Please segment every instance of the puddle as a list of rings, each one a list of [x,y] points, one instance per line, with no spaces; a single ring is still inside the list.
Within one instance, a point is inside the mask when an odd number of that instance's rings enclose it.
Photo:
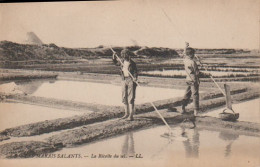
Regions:
[[[160,136],[168,130],[164,127],[157,127],[150,129],[127,133],[127,134],[94,143],[72,148],[66,148],[54,153],[59,154],[80,154],[85,157],[89,158],[93,155],[99,156],[99,154],[124,155],[129,158],[133,156],[143,157],[144,160],[169,160],[173,163],[183,160],[188,163],[197,160],[201,162],[205,161],[206,162],[213,158],[216,163],[223,162],[228,162],[232,163],[234,159],[241,157],[241,163],[245,163],[250,162],[251,164],[255,164],[259,163],[260,146],[260,142],[259,138],[235,134],[230,132],[220,132],[204,130],[195,128],[196,129],[187,129],[179,127],[175,127],[173,130],[176,137],[173,137],[171,141]]]
[[[4,130],[4,129],[13,127],[26,124],[32,123],[40,121],[50,120],[60,118],[71,117],[69,116],[80,115],[85,113],[89,113],[92,111],[73,111],[58,109],[51,108],[33,105],[18,103],[0,103],[0,119],[1,117],[0,126],[0,130]]]
[[[244,121],[251,122],[260,123],[260,99],[256,99],[252,100],[236,104],[233,104],[232,107],[235,112],[239,113],[239,121]],[[220,113],[226,108],[221,108],[216,110],[203,114],[204,115],[215,117],[219,117],[219,113]]]
[[[108,105],[122,105],[121,94],[121,86],[114,85],[110,84],[96,83],[89,82],[67,81],[57,81],[53,83],[47,82],[43,83],[32,95],[37,96],[59,99],[76,101],[81,102],[94,103]],[[162,88],[146,87],[137,87],[136,100],[136,104],[146,103],[147,102],[166,99],[183,96],[185,90],[171,89]]]

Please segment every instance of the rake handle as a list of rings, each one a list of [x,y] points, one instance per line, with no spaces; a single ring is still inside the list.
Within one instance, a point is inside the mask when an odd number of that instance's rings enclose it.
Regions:
[[[215,80],[211,74],[210,73],[210,77],[214,83],[215,83],[218,88],[222,93],[225,97],[226,96],[225,92],[224,92],[217,82]],[[204,66],[202,62],[201,62],[199,57],[195,55],[195,56],[199,62],[202,67],[204,67],[204,69],[208,72],[210,72],[206,69],[208,68]]]
[[[157,113],[163,121],[167,127],[170,132],[172,130],[169,125],[164,118],[160,113],[156,107],[153,102],[150,101],[150,103],[153,107]],[[111,46],[110,48],[113,53],[117,58],[121,64],[122,66],[123,64],[123,63],[117,54],[112,48]],[[134,77],[133,76],[129,71],[128,69],[128,72],[130,76],[137,85],[137,86],[141,87],[139,83],[136,81],[134,81]]]

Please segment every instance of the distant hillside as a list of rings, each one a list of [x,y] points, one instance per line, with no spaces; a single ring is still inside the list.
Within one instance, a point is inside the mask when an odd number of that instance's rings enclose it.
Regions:
[[[106,47],[100,46],[96,48],[71,48],[59,47],[54,44],[44,44],[40,45],[30,44],[20,44],[8,41],[0,41],[0,61],[16,61],[39,60],[69,60],[78,59],[101,58],[106,58],[112,55],[110,48]],[[183,51],[182,49],[176,50],[167,48],[157,47],[150,47],[130,46],[125,48],[127,48],[133,52],[133,57],[154,58],[152,57],[165,58],[177,58],[181,55]],[[225,54],[242,53],[247,52],[242,50],[228,49],[196,49],[196,53],[201,54]],[[113,47],[114,50],[120,55],[121,50],[125,47]]]
[[[148,56],[149,57],[163,57],[167,58],[176,57],[180,55],[175,51],[175,50],[167,48],[163,48],[151,47],[153,48],[143,47],[145,48],[141,48],[135,52],[136,54],[144,57]]]
[[[108,57],[112,55],[110,48],[101,46],[96,48],[71,48],[59,47],[54,44],[31,45],[29,44],[20,44],[8,41],[0,41],[0,61],[14,61],[37,60],[47,60],[77,59],[81,58],[85,59],[92,58],[104,58]],[[149,47],[142,48],[138,46],[130,46],[125,48],[127,48],[133,52],[133,57],[170,57],[175,58],[173,57],[178,57],[178,53],[175,50],[166,48],[147,48]],[[119,55],[123,47],[112,47]]]
[[[228,54],[243,53],[248,53],[251,51],[247,51],[242,49],[196,49],[196,53],[201,54]]]
[[[195,48],[196,52],[196,54],[233,54],[246,53],[250,53],[250,51],[249,50],[237,49],[201,49]],[[183,49],[176,49],[177,53],[180,54],[183,52]]]
[[[61,48],[57,47],[56,48],[54,44],[47,45],[43,45],[39,46],[39,45],[20,44],[7,41],[1,41],[0,44],[0,60],[3,61],[14,61],[33,60],[42,60],[53,59],[51,60],[60,59],[72,59],[73,57],[66,54]]]

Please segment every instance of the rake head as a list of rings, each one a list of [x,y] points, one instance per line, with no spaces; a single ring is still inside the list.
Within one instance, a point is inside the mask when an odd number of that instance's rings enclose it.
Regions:
[[[161,135],[161,137],[169,139],[171,141],[175,140],[176,141],[185,141],[188,139],[184,137],[183,138],[183,133],[186,133],[184,132],[181,134],[175,134],[171,131],[167,132],[169,133],[165,132],[165,133]]]
[[[236,121],[239,117],[239,113],[235,113],[234,111],[229,109],[225,109],[222,113],[219,114],[219,116],[222,120],[229,121]]]

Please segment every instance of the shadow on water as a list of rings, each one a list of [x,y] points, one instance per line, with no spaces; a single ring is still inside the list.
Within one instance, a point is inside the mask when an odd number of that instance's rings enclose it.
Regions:
[[[46,80],[47,79],[43,79],[39,80],[22,80],[13,82],[16,84],[15,90],[19,90],[25,93],[25,94],[29,94],[29,95],[34,93],[35,92],[41,87],[43,83],[48,83],[52,84],[56,82],[58,80],[54,79],[50,79]]]

